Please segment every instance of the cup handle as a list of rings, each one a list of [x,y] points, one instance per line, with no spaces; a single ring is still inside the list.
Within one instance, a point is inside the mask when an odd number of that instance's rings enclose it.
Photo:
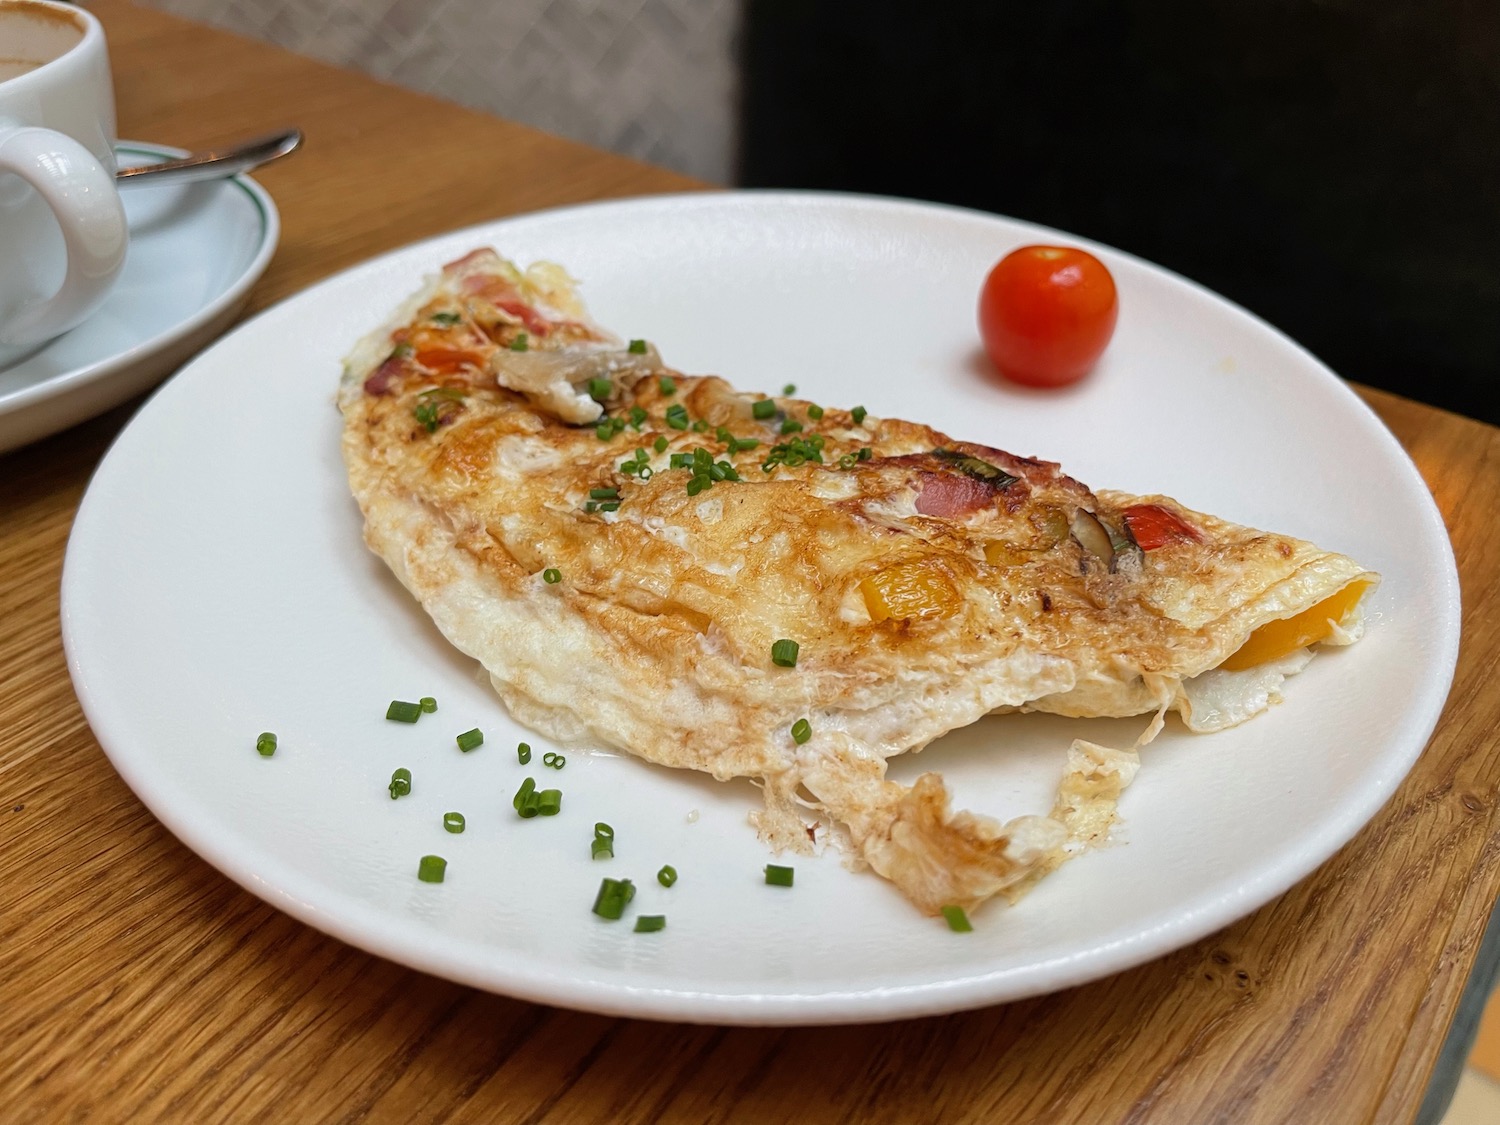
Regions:
[[[67,135],[37,126],[0,126],[0,173],[13,172],[32,186],[50,206],[61,228],[67,251],[66,276],[56,295],[28,303],[0,334],[0,344],[23,347],[43,342],[79,324],[102,303],[124,263],[128,237],[127,222],[112,175],[87,149]]]

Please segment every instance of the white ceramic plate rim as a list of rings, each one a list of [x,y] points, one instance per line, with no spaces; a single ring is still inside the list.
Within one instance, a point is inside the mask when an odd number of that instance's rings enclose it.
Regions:
[[[118,772],[153,813],[189,847],[248,890],[295,917],[369,952],[452,980],[526,999],[614,1015],[735,1024],[791,1024],[862,1022],[936,1014],[986,1005],[1066,988],[1138,965],[1210,934],[1269,901],[1312,872],[1347,842],[1388,800],[1424,747],[1441,714],[1458,655],[1458,579],[1442,519],[1428,496],[1421,518],[1441,557],[1433,558],[1443,613],[1434,621],[1435,651],[1418,705],[1407,712],[1391,737],[1404,753],[1384,757],[1353,797],[1226,893],[1199,899],[1169,919],[1081,953],[1038,958],[1019,968],[957,976],[890,988],[733,993],[623,984],[532,960],[510,967],[502,961],[476,962],[468,942],[415,925],[327,887],[291,865],[267,858],[219,830],[209,810],[199,807],[154,767],[150,751],[131,735],[126,715],[113,713],[90,691],[76,620],[68,613],[75,567],[66,567],[63,586],[63,630],[70,668],[85,713]],[[338,274],[258,315],[203,354],[231,348],[260,321],[378,273],[401,256],[425,269],[455,247],[490,243],[504,223],[588,213],[600,218],[641,207],[734,207],[736,198],[801,206],[976,215],[964,209],[835,193],[744,192],[662,196],[561,208],[478,225],[398,249]],[[1250,313],[1188,281],[1130,255],[1108,251],[1177,280],[1303,355],[1313,376],[1325,380],[1347,399],[1367,438],[1395,460],[1426,493],[1418,474],[1395,439],[1352,391],[1300,347]],[[89,521],[92,491],[80,507],[79,526]],[[1059,235],[1075,245],[1098,246],[1072,235]],[[1048,229],[1023,224],[1043,237]]]
[[[224,180],[245,193],[254,205],[261,219],[261,235],[256,252],[230,286],[187,318],[128,349],[18,389],[0,398],[0,417],[70,393],[82,387],[104,380],[187,337],[242,300],[269,265],[279,242],[280,228],[279,213],[269,193],[249,176],[241,174]],[[172,159],[190,155],[185,149],[121,139],[114,147],[117,154]],[[148,186],[125,189],[133,192],[153,190]]]

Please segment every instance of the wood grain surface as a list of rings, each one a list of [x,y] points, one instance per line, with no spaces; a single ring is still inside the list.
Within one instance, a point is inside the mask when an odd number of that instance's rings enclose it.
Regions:
[[[368,956],[276,912],[192,855],[147,813],[109,766],[77,708],[60,645],[57,590],[69,526],[92,469],[136,404],[0,460],[0,1006],[0,1120],[8,1122],[722,1122],[1399,1123],[1414,1116],[1500,884],[1497,831],[1500,626],[1494,579],[1500,556],[1500,431],[1382,393],[1365,392],[1429,481],[1452,534],[1465,589],[1464,644],[1448,710],[1429,748],[1390,804],[1334,859],[1286,895],[1221,933],[1144,967],[1063,993],[950,1017],[834,1029],[726,1029],[601,1018],[522,1003],[456,986]],[[609,156],[115,0],[100,0],[115,62],[122,136],[192,147],[296,122],[307,130],[306,150],[259,176],[283,210],[282,247],[250,303],[257,309],[365,256],[463,224],[567,202],[696,186],[670,173]]]

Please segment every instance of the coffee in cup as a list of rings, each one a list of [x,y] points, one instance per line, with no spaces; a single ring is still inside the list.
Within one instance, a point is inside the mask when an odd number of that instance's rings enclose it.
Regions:
[[[123,266],[128,238],[126,219],[115,186],[115,125],[113,91],[103,31],[96,18],[84,10],[48,0],[0,0],[0,368],[86,319],[104,300]]]

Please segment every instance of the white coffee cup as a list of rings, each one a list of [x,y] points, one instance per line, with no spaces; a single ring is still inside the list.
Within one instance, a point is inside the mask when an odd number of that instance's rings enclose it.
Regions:
[[[123,267],[129,233],[115,184],[115,121],[113,91],[103,30],[96,19],[84,10],[47,0],[0,0],[0,368],[84,320],[102,303]]]

